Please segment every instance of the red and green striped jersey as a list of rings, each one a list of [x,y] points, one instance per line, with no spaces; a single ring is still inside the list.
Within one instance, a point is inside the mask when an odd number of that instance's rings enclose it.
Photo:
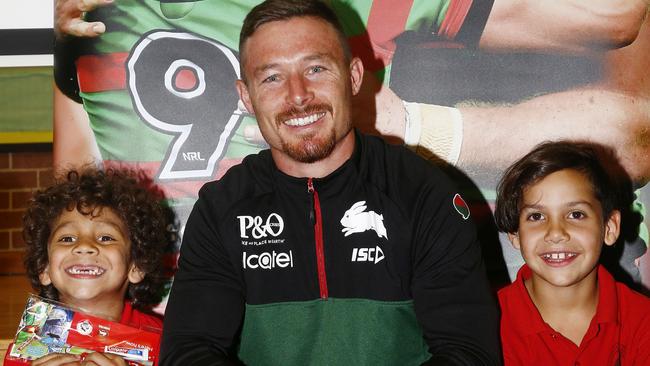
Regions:
[[[75,57],[79,91],[90,120],[105,165],[125,165],[142,169],[150,173],[176,205],[190,207],[196,198],[197,191],[204,182],[218,178],[246,155],[259,151],[262,147],[245,139],[243,133],[244,127],[257,122],[237,105],[239,101],[233,85],[239,74],[237,46],[240,28],[246,13],[260,1],[246,0],[201,0],[193,2],[162,3],[158,0],[122,0],[88,14],[88,20],[100,20],[106,23],[107,32],[99,38],[79,41]],[[340,18],[354,53],[362,58],[367,69],[387,80],[396,37],[409,30],[430,34],[433,39],[454,40],[474,3],[470,0],[406,1],[356,0],[352,1],[329,1]]]

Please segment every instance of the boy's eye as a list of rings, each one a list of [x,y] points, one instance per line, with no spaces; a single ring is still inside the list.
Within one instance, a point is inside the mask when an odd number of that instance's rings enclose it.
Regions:
[[[102,235],[97,239],[101,242],[108,242],[115,241],[115,240],[112,236],[108,235]]]
[[[67,243],[73,243],[75,242],[75,238],[72,236],[63,236],[59,238],[58,242]]]
[[[581,219],[586,217],[586,216],[583,212],[579,211],[572,211],[571,213],[570,211],[569,217],[572,219]]]
[[[543,219],[543,215],[541,213],[537,212],[533,213],[532,213],[527,216],[527,220],[530,221],[538,221]]]

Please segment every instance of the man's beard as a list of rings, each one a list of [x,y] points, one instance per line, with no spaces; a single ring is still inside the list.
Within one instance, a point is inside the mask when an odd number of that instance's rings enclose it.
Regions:
[[[335,126],[332,126],[331,130],[322,138],[315,137],[320,131],[307,135],[299,136],[299,142],[292,143],[284,139],[281,142],[283,151],[291,158],[302,163],[313,163],[328,157],[334,149],[337,143]],[[333,109],[331,105],[327,104],[314,104],[306,106],[304,109],[292,108],[276,115],[276,123],[280,124],[287,120],[313,114],[329,112],[333,119]]]
[[[293,159],[302,163],[313,163],[321,160],[329,156],[336,146],[336,134],[333,127],[328,134],[324,138],[315,140],[315,136],[311,135],[300,137],[300,141],[296,143],[290,143],[285,140],[282,140],[282,147],[284,152]]]

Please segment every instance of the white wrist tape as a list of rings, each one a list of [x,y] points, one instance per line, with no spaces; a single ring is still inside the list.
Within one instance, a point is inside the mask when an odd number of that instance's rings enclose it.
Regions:
[[[406,128],[404,136],[404,141],[406,145],[420,155],[430,160],[443,160],[452,165],[457,164],[462,146],[463,132],[463,125],[462,116],[459,110],[455,108],[442,106],[407,102],[403,102],[406,110]]]

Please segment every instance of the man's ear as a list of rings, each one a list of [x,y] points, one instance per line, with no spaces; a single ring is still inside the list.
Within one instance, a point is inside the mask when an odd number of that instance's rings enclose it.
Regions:
[[[605,222],[604,233],[604,243],[609,246],[613,245],[619,237],[620,231],[621,213],[617,210],[613,210]]]
[[[514,232],[516,233],[507,233],[508,238],[514,248],[520,250],[520,243],[519,239],[518,232]]]
[[[236,88],[240,99],[244,105],[247,111],[252,115],[254,115],[254,111],[250,98],[249,92],[245,82],[243,80],[239,79],[237,80],[236,81]]]
[[[131,264],[131,267],[128,274],[128,279],[130,283],[135,284],[136,284],[140,282],[144,279],[145,275],[145,273],[138,268],[135,264]]]
[[[39,278],[40,282],[43,286],[47,286],[51,284],[52,283],[51,279],[49,275],[49,264],[48,264],[43,271],[39,274]]]
[[[353,95],[356,95],[360,90],[363,78],[364,70],[362,62],[358,57],[353,57],[350,63],[350,75]]]

